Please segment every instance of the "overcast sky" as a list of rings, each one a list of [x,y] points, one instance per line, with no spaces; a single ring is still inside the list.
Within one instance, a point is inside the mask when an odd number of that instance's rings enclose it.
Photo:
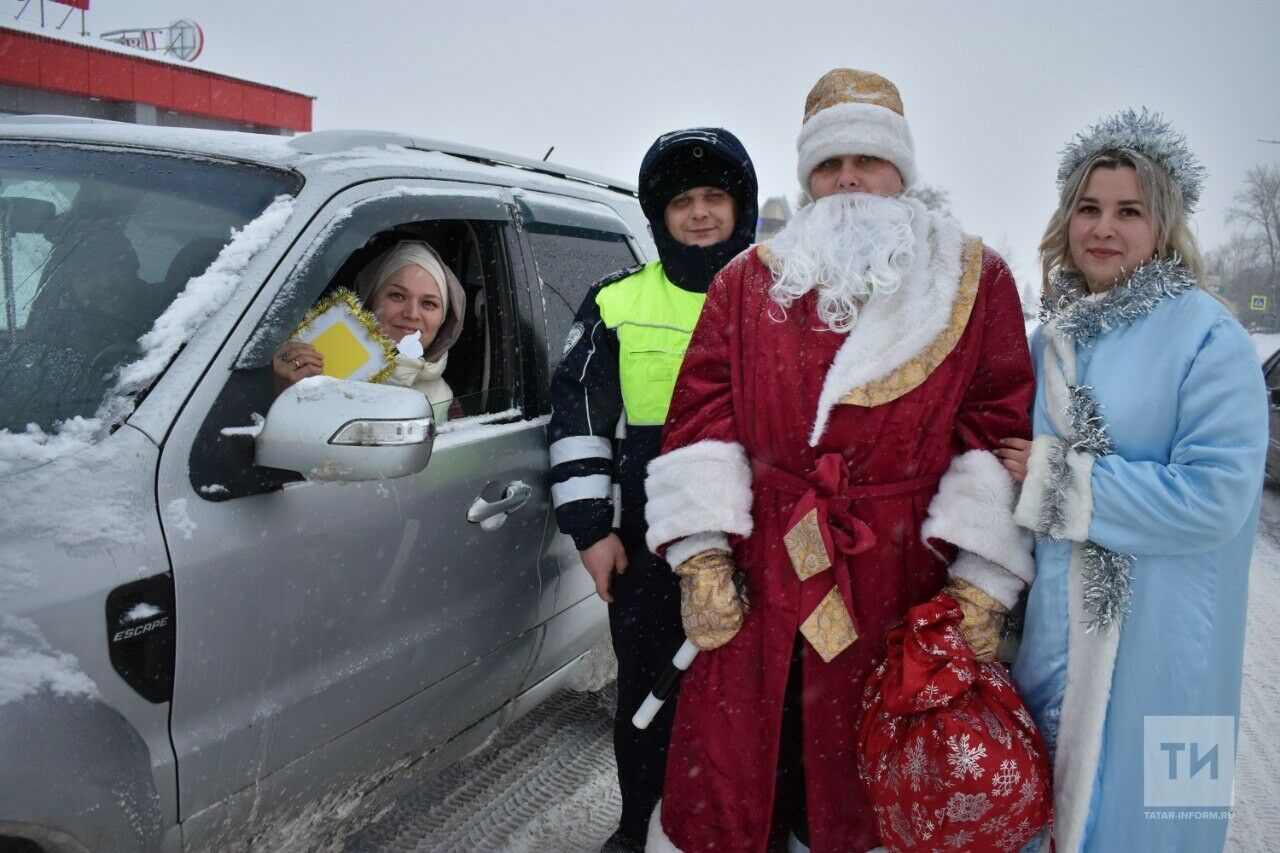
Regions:
[[[1193,0],[1025,2],[771,2],[707,0],[620,2],[608,0],[417,0],[94,0],[86,22],[91,33],[130,26],[159,26],[184,16],[202,25],[207,47],[195,66],[313,94],[315,129],[351,127],[397,130],[538,157],[554,144],[552,160],[634,182],[641,155],[658,134],[680,126],[723,125],[741,137],[757,165],[762,196],[797,194],[794,145],[806,92],[823,72],[838,65],[874,70],[898,84],[916,141],[919,169],[925,182],[945,189],[964,228],[1011,255],[1021,278],[1035,275],[1035,246],[1055,202],[1056,154],[1071,135],[1107,112],[1145,105],[1163,112],[1183,130],[1211,173],[1196,224],[1206,249],[1229,235],[1223,214],[1249,165],[1280,162],[1280,146],[1257,141],[1280,138],[1280,3]]]

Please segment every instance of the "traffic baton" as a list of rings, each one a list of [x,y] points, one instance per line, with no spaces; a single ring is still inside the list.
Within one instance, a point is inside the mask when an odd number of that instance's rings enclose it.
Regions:
[[[632,718],[632,724],[638,729],[642,730],[646,729],[678,685],[681,676],[688,668],[699,652],[699,648],[690,640],[686,639],[670,663],[659,677],[652,690]]]

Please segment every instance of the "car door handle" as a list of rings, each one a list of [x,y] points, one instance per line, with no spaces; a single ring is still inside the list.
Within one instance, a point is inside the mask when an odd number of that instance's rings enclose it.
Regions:
[[[467,521],[474,523],[480,523],[492,518],[512,512],[523,506],[532,497],[532,488],[525,483],[517,481],[506,488],[503,498],[492,502],[487,501],[480,497],[476,498],[467,513]]]

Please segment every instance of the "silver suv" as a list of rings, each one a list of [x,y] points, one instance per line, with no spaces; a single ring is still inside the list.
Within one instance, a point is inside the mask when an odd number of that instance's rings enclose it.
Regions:
[[[605,629],[605,614],[569,540],[556,531],[547,496],[548,385],[576,308],[593,280],[656,255],[632,188],[605,178],[493,152],[391,134],[328,130],[288,139],[44,117],[0,119],[0,797],[0,848],[136,850],[288,845],[298,831],[335,816],[369,813],[415,775],[459,759],[573,677]],[[440,250],[467,290],[467,319],[445,375],[463,411],[436,425],[423,396],[406,389],[318,379],[275,398],[269,359],[310,307],[392,242],[423,238]]]

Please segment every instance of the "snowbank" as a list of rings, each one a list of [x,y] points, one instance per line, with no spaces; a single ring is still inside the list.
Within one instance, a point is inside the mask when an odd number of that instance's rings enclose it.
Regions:
[[[1268,357],[1280,349],[1280,333],[1251,333],[1250,336],[1253,340],[1260,362],[1265,362]]]
[[[1226,847],[1228,851],[1271,851],[1280,830],[1280,740],[1275,736],[1280,729],[1280,660],[1274,652],[1276,631],[1280,626],[1280,522],[1280,503],[1273,492],[1264,495],[1263,512],[1250,570],[1246,640],[1242,689],[1242,703],[1237,740],[1233,813]]]

